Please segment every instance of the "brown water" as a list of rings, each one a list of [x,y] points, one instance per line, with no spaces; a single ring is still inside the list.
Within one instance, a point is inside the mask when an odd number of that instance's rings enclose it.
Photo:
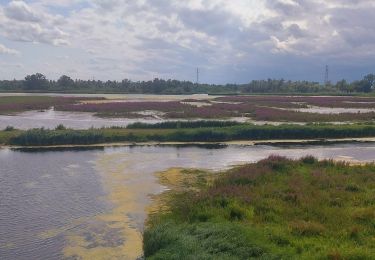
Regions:
[[[150,195],[160,193],[164,188],[158,182],[154,173],[174,167],[201,168],[215,171],[225,169],[233,165],[256,161],[273,154],[283,155],[295,158],[310,154],[320,158],[337,158],[364,161],[371,161],[375,159],[375,144],[350,144],[346,145],[276,147],[272,146],[247,146],[233,145],[217,149],[194,147],[151,146],[107,148],[97,150],[25,151],[0,149],[0,259],[135,259],[142,255],[142,232],[146,214],[146,208],[150,205],[151,199]]]

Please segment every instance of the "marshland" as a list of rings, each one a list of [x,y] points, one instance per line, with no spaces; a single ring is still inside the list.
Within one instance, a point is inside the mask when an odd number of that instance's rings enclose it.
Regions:
[[[2,169],[2,190],[8,195],[2,208],[13,209],[3,211],[1,253],[6,258],[26,259],[32,249],[32,259],[47,255],[53,258],[117,258],[133,259],[143,256],[151,259],[191,257],[242,259],[251,257],[292,258],[367,257],[372,254],[372,247],[366,238],[372,236],[371,222],[373,206],[369,201],[372,195],[372,165],[360,166],[372,162],[375,155],[375,125],[372,118],[375,100],[371,97],[313,96],[193,96],[176,98],[160,97],[155,101],[146,96],[127,97],[53,95],[39,96],[25,94],[0,96],[1,118],[8,118],[0,134]],[[338,113],[314,113],[302,110],[312,108],[337,109]],[[17,123],[31,113],[35,116],[23,127],[17,127]],[[346,215],[340,226],[333,225],[336,217]],[[64,113],[64,118],[39,116],[46,114]],[[87,125],[85,118],[89,123],[100,122],[104,125]],[[30,230],[27,235],[20,233],[20,229]],[[35,210],[34,205],[40,205],[44,210]],[[53,203],[57,195],[60,203]],[[21,203],[21,198],[26,196],[27,200]],[[364,204],[355,204],[354,199]],[[264,117],[268,113],[275,116]]]
[[[114,260],[217,260],[279,259],[375,260],[375,74],[374,1],[268,0],[188,0],[184,1],[122,0],[73,0],[53,1],[0,0],[0,260]]]

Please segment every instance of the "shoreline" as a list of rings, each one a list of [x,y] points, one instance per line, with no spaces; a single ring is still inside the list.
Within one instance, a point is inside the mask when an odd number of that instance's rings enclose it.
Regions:
[[[324,138],[316,139],[283,139],[249,140],[224,141],[214,142],[152,142],[154,141],[146,142],[121,142],[90,144],[75,144],[53,145],[28,146],[26,145],[0,145],[0,149],[38,149],[61,148],[86,148],[84,147],[90,148],[101,147],[99,148],[112,147],[141,146],[181,146],[190,145],[201,146],[208,145],[206,146],[215,145],[237,145],[244,146],[267,145],[322,145],[326,144],[347,143],[375,143],[375,137],[362,137],[360,138],[332,138],[322,139]]]

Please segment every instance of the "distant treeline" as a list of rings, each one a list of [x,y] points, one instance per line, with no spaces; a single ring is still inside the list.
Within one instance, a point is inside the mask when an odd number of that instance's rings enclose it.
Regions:
[[[12,145],[31,146],[58,145],[81,145],[120,142],[146,142],[150,141],[163,142],[217,142],[242,140],[301,139],[349,138],[362,137],[375,137],[375,125],[367,124],[337,125],[314,124],[301,126],[295,125],[279,125],[281,126],[240,124],[235,126],[221,127],[187,128],[176,129],[175,127],[170,129],[160,129],[161,127],[144,126],[138,129],[114,128],[110,128],[79,130],[60,128],[53,130],[39,129],[35,129],[24,131],[19,130],[7,131],[0,131],[0,143]]]
[[[15,92],[27,91],[28,92],[65,92],[88,93],[121,93],[144,94],[188,94],[197,93],[220,94],[278,93],[332,93],[337,94],[368,93],[374,91],[375,86],[375,74],[369,74],[361,80],[355,81],[350,83],[345,80],[341,80],[335,84],[328,83],[323,85],[317,82],[301,81],[293,81],[281,79],[254,80],[246,84],[228,84],[224,85],[198,84],[188,81],[170,80],[156,79],[148,81],[133,81],[126,79],[119,81],[79,80],[80,79],[73,80],[69,76],[63,75],[57,80],[49,80],[40,72],[35,74],[26,76],[24,80],[4,80],[0,81],[0,91]]]

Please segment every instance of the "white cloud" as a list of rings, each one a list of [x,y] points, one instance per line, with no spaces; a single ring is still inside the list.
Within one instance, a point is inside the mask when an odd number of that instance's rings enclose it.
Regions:
[[[11,40],[24,42],[45,43],[55,45],[65,45],[69,44],[68,38],[68,34],[63,31],[59,26],[63,26],[64,20],[63,16],[49,14],[48,11],[37,7],[33,7],[22,1],[11,1],[7,5],[0,9],[0,34]]]
[[[20,52],[14,49],[8,48],[5,46],[1,44],[0,45],[0,54],[18,55],[20,54]]]

